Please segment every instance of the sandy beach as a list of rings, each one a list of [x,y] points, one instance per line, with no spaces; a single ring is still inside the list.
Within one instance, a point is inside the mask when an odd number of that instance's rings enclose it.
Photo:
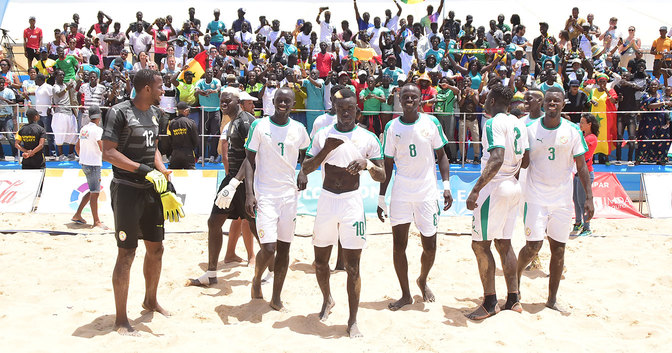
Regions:
[[[210,288],[184,287],[185,279],[202,274],[207,257],[206,217],[189,215],[181,224],[168,226],[167,231],[197,231],[189,234],[167,234],[158,300],[174,314],[169,318],[143,311],[140,305],[144,294],[142,268],[143,246],[139,246],[132,271],[128,304],[130,321],[143,335],[137,338],[123,337],[112,331],[114,312],[111,276],[117,251],[112,234],[101,235],[87,229],[73,229],[86,234],[57,236],[34,233],[0,234],[0,265],[4,270],[0,283],[0,323],[3,346],[9,352],[143,352],[152,351],[187,352],[211,350],[233,352],[253,351],[268,352],[379,352],[512,351],[599,351],[603,352],[668,351],[672,348],[669,334],[672,318],[660,300],[672,296],[672,237],[668,236],[672,220],[597,220],[592,224],[598,236],[571,240],[566,255],[566,274],[559,291],[559,302],[572,311],[568,317],[544,308],[547,291],[547,268],[550,255],[546,244],[540,255],[545,269],[525,273],[522,283],[524,313],[503,312],[482,322],[469,321],[463,316],[479,303],[482,293],[469,236],[440,235],[436,263],[430,275],[430,285],[438,300],[433,303],[422,303],[418,288],[411,286],[416,302],[395,313],[387,309],[387,304],[401,295],[392,264],[391,234],[370,235],[361,262],[362,290],[358,324],[366,337],[353,341],[346,336],[347,302],[344,271],[333,274],[331,280],[336,307],[326,324],[316,319],[322,300],[311,264],[314,258],[310,238],[296,237],[292,246],[290,265],[283,294],[288,313],[274,312],[264,300],[250,300],[251,267],[220,264],[218,284]],[[72,231],[68,215],[2,214],[3,229],[50,229]],[[407,246],[411,280],[419,274],[421,246],[416,232]],[[440,231],[465,234],[470,228],[470,218],[442,218]],[[368,233],[389,232],[389,223],[368,219]],[[297,234],[311,233],[312,217],[300,217]],[[497,269],[497,289],[502,306],[506,291],[501,269]],[[517,251],[524,244],[522,235],[513,240]],[[270,299],[271,287],[264,285],[265,299]],[[242,240],[236,249],[239,256],[244,254]],[[103,218],[111,226],[111,218]]]

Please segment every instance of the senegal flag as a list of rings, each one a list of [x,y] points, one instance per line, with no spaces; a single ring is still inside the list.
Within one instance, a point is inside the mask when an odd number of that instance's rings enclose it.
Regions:
[[[609,98],[618,98],[616,92],[612,89],[600,92],[598,88],[594,88],[590,91],[590,95],[589,99],[595,100],[597,104],[596,106],[592,106],[591,111],[595,116],[599,122],[600,126],[597,146],[595,152],[609,155],[615,147],[614,142],[608,142],[605,140],[615,140],[617,137],[617,127],[616,106]]]
[[[409,4],[416,4],[424,2],[426,0],[400,0],[404,3]]]
[[[206,51],[202,51],[195,56],[192,61],[189,62],[178,78],[183,80],[184,73],[187,71],[191,71],[194,75],[193,83],[197,81],[204,75],[207,63],[208,57]]]

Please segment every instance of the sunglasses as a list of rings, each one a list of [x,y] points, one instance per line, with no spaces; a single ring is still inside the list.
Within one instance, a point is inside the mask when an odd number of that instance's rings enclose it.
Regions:
[[[628,31],[635,31],[635,29],[628,29]]]

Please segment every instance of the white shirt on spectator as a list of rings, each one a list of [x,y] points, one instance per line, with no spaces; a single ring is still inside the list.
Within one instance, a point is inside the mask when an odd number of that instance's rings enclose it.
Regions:
[[[38,87],[35,93],[36,100],[35,103],[35,108],[41,116],[47,116],[49,107],[51,105],[53,93],[53,86],[45,83]]]
[[[129,45],[131,45],[136,55],[139,55],[140,52],[147,51],[147,45],[151,45],[153,41],[152,36],[143,31],[141,32],[134,32],[130,33],[129,38]],[[176,49],[177,52],[177,48]]]
[[[301,32],[297,35],[296,40],[297,44],[303,46],[309,47],[311,45],[310,34],[306,35],[305,33]]]
[[[331,42],[331,36],[335,28],[329,23],[323,20],[322,20],[320,24],[321,31],[320,29],[319,43],[320,42]]]
[[[392,31],[396,32],[398,30],[399,16],[395,15],[396,16],[391,17],[389,21],[387,23],[385,27]]]
[[[98,143],[101,139],[103,133],[103,129],[94,123],[90,122],[80,130],[80,135],[79,139],[80,147],[79,162],[81,165],[92,166],[102,166],[102,151]]]
[[[250,44],[253,38],[253,35],[249,32],[245,32],[244,34],[241,30],[241,32],[236,32],[234,37],[235,41],[242,45],[243,42],[247,44]]]

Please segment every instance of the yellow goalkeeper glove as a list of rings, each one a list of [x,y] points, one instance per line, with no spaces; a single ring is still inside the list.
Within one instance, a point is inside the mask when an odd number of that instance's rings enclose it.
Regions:
[[[152,183],[157,193],[161,194],[165,192],[167,187],[167,180],[164,174],[159,171],[148,166],[144,164],[141,164],[138,169],[137,172],[144,175],[145,179],[146,179]]]
[[[161,194],[161,200],[163,207],[164,219],[173,222],[179,222],[180,218],[186,217],[182,209],[183,205],[175,193],[171,191],[168,191]]]

